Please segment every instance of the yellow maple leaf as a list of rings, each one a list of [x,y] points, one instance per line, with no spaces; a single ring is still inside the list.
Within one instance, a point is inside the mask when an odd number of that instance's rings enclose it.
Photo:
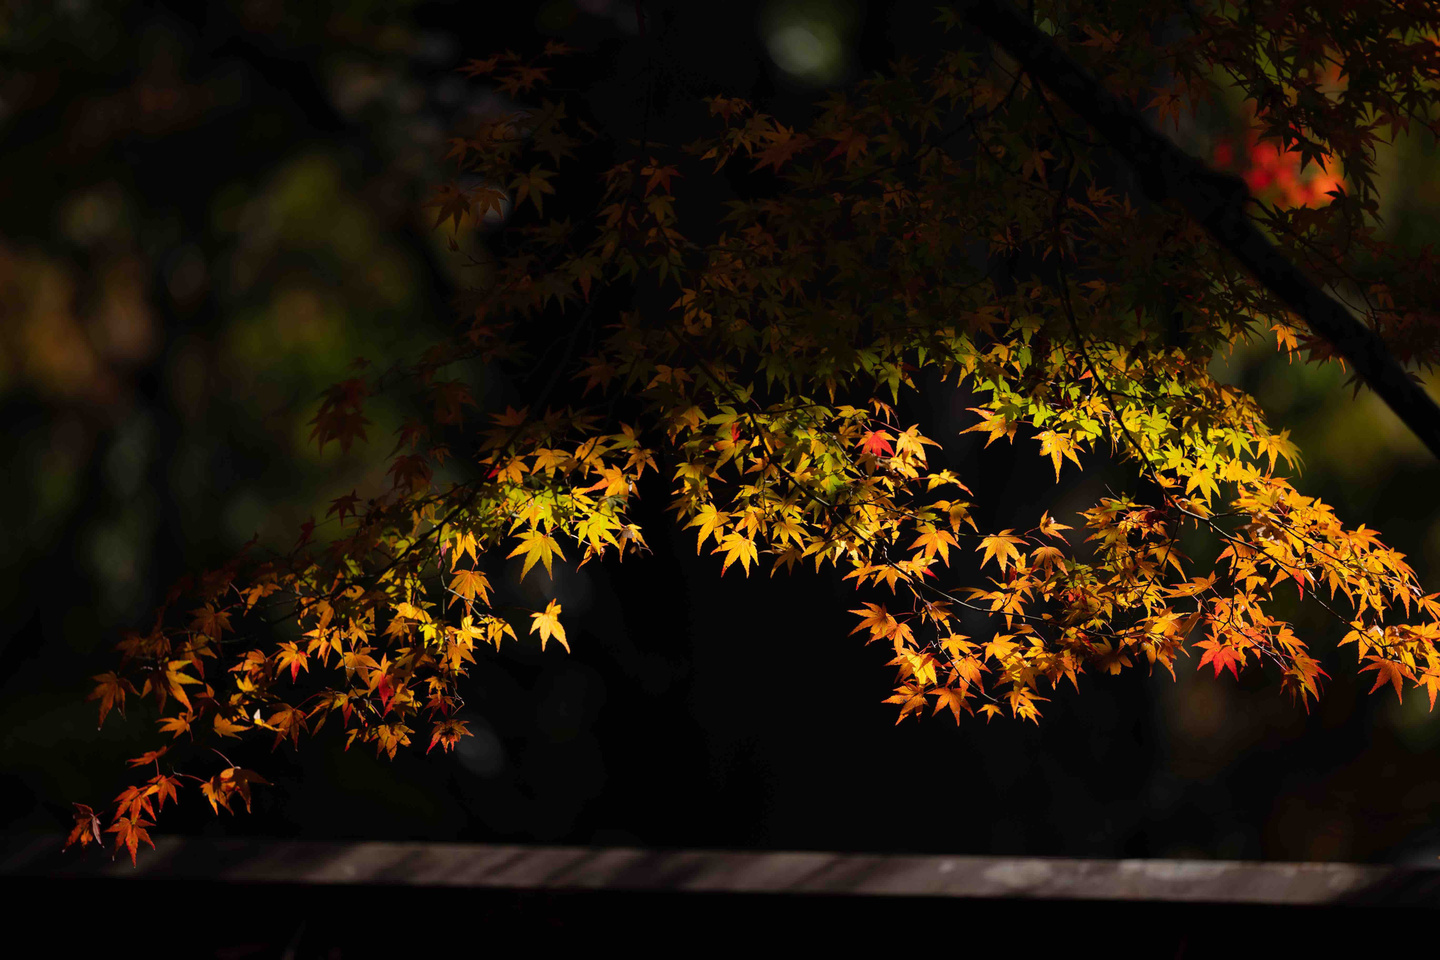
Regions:
[[[931,529],[921,533],[910,546],[912,550],[920,548],[923,557],[928,559],[939,553],[943,561],[948,567],[948,551],[951,546],[958,547],[958,543],[950,533],[944,530],[936,529]]]
[[[1298,446],[1288,439],[1290,431],[1286,429],[1277,435],[1269,434],[1260,435],[1256,439],[1259,453],[1265,454],[1268,458],[1269,468],[1273,471],[1278,456],[1284,459],[1293,469],[1300,460]]]
[[[508,555],[507,559],[523,554],[525,558],[521,575],[522,581],[537,561],[543,563],[546,572],[553,577],[552,561],[555,556],[565,559],[558,542],[547,534],[537,529],[531,529],[520,535],[520,544]]]
[[[1008,420],[1004,415],[981,408],[966,408],[972,412],[976,412],[983,418],[982,422],[960,431],[961,434],[974,431],[983,431],[989,434],[985,443],[986,448],[995,440],[1002,436],[1013,440],[1016,428],[1016,422]]]
[[[570,650],[565,631],[558,619],[562,609],[561,604],[557,601],[551,600],[544,612],[531,614],[532,622],[529,633],[539,633],[542,652],[548,639],[553,636],[569,653]]]
[[[164,717],[157,721],[162,732],[170,733],[177,738],[183,733],[190,732],[191,728],[190,722],[192,715],[187,712],[174,717]]]
[[[1037,529],[1041,534],[1054,539],[1064,539],[1063,534],[1059,531],[1074,529],[1069,525],[1060,523],[1051,518],[1047,511],[1042,517]]]
[[[722,567],[722,575],[734,561],[739,560],[744,568],[747,578],[750,564],[758,561],[757,547],[754,541],[738,533],[726,534],[719,546],[714,549],[712,553],[725,551],[726,555]]]
[[[721,542],[724,528],[731,518],[729,513],[717,510],[715,505],[706,503],[686,527],[700,526],[700,530],[697,539],[697,555],[708,537],[713,535],[717,543]]]
[[[239,725],[218,714],[213,719],[213,727],[216,733],[223,737],[231,737],[238,738],[241,733],[250,728],[240,724]]]
[[[1021,557],[1016,545],[1024,542],[1023,537],[1011,536],[1013,529],[1005,529],[998,534],[982,538],[980,546],[976,548],[977,552],[984,551],[984,556],[982,560],[982,567],[993,558],[998,564],[1002,573],[1006,571],[1011,560],[1017,560]]]
[[[489,592],[490,586],[487,578],[483,572],[471,569],[462,569],[456,571],[449,586],[450,591],[455,595],[457,599],[462,598],[468,602],[478,597],[482,604],[489,605]]]
[[[1041,444],[1040,456],[1050,456],[1053,462],[1057,483],[1059,479],[1062,459],[1067,457],[1083,470],[1082,466],[1076,455],[1076,445],[1073,439],[1065,435],[1048,430],[1036,434]]]

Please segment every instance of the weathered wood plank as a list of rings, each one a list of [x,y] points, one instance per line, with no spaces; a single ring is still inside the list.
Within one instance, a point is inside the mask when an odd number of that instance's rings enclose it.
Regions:
[[[1355,903],[1440,907],[1440,869],[1325,863],[1279,863],[1158,859],[1101,860],[1019,857],[713,851],[390,842],[329,843],[171,838],[157,839],[157,850],[143,852],[138,868],[96,853],[60,852],[53,838],[10,847],[0,864],[0,874],[9,877],[90,877],[192,879],[252,884],[381,885],[571,891],[599,890],[876,896],[1313,905]]]

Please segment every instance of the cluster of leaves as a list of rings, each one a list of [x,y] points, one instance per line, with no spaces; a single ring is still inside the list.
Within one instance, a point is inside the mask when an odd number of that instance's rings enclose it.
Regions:
[[[578,223],[544,218],[544,199],[554,193],[593,131],[541,96],[559,46],[533,61],[505,53],[467,67],[511,96],[535,98],[452,142],[458,176],[432,202],[452,230],[515,213],[463,329],[410,368],[432,413],[403,427],[384,493],[336,499],[334,536],[316,543],[312,523],[288,556],[236,563],[177,588],[150,631],[123,640],[121,668],[97,678],[102,718],[133,694],[155,700],[163,732],[198,744],[254,735],[297,744],[336,716],[346,738],[392,757],[428,724],[428,751],[464,737],[462,682],[481,648],[519,639],[485,569],[487,559],[522,558],[522,573],[647,549],[629,508],[638,488],[669,477],[674,515],[728,569],[833,567],[866,592],[855,631],[892,649],[899,718],[931,711],[1038,719],[1043,694],[1087,671],[1117,672],[1141,661],[1171,670],[1189,646],[1215,674],[1267,667],[1301,704],[1317,698],[1325,673],[1273,602],[1282,586],[1334,613],[1377,683],[1440,690],[1439,603],[1371,529],[1347,525],[1286,479],[1299,454],[1245,393],[1209,377],[1211,356],[1251,336],[1327,356],[1275,299],[1176,208],[1138,208],[1113,178],[1113,160],[1038,82],[944,17],[955,49],[926,63],[905,62],[826,101],[808,128],[791,127],[736,98],[708,99],[714,133],[679,149],[645,142],[602,174],[594,217]],[[1415,38],[1434,35],[1433,12],[1400,1],[1375,20],[1307,12],[1315,4],[1181,5],[1179,40],[1154,42],[1154,4],[1039,2],[1035,18],[1110,87],[1161,113],[1194,109],[1228,82],[1256,101],[1286,148],[1343,165],[1354,193],[1336,190],[1322,208],[1262,207],[1271,234],[1328,284],[1362,284],[1343,267],[1358,249],[1370,265],[1399,255],[1373,238],[1369,155],[1377,127],[1426,120],[1436,60]],[[1031,444],[1056,479],[1097,455],[1130,466],[1136,489],[1102,498],[1066,524],[1044,514],[1029,531],[980,529],[962,476],[929,462],[937,442],[899,416],[900,396],[925,375],[967,392],[985,441]],[[551,377],[526,407],[477,417],[464,369],[504,369],[519,359],[517,325],[547,331]],[[685,182],[740,163],[769,186],[730,203],[722,222],[681,230]],[[119,796],[110,829],[131,853],[183,775],[160,772],[160,750],[137,760],[157,776]],[[364,440],[364,403],[385,378],[359,376],[330,390],[313,425],[319,444]],[[1420,318],[1418,290],[1391,284],[1367,319],[1390,334],[1398,316]],[[217,809],[260,777],[228,763],[201,787]],[[529,613],[528,634],[569,647],[559,602]],[[1317,93],[1321,66],[1336,62],[1348,85],[1337,103]],[[1198,566],[1181,551],[1181,535],[1214,544],[1217,560]],[[978,553],[984,582],[953,582],[948,567]],[[98,819],[81,807],[72,842],[99,840]]]
[[[1316,161],[1308,172],[1302,169],[1303,158],[1299,151],[1285,151],[1274,141],[1261,141],[1260,136],[1262,128],[1259,123],[1249,122],[1239,143],[1227,137],[1217,144],[1212,155],[1213,164],[1222,169],[1233,169],[1243,163],[1242,177],[1253,195],[1271,200],[1277,209],[1326,204],[1344,194],[1344,179],[1324,157]]]

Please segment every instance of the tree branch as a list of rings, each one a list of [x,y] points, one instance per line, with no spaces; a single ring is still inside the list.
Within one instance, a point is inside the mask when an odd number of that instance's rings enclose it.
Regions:
[[[1131,165],[1146,196],[1157,204],[1173,198],[1263,286],[1306,322],[1313,332],[1324,338],[1436,457],[1440,459],[1440,408],[1392,355],[1381,338],[1300,271],[1261,232],[1242,207],[1248,195],[1242,180],[1214,170],[1153,129],[1138,111],[1103,86],[1006,0],[955,0],[962,18],[1012,56],[1097,132]]]

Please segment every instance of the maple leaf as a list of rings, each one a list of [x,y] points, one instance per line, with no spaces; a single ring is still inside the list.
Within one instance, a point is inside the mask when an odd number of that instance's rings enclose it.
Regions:
[[[222,807],[233,814],[229,801],[237,794],[245,804],[248,813],[251,808],[251,794],[250,789],[252,784],[268,785],[269,782],[256,772],[235,766],[231,766],[222,770],[209,780],[201,783],[202,793],[211,804],[216,815]]]
[[[868,138],[852,128],[847,127],[829,135],[836,141],[836,145],[827,156],[827,160],[836,158],[842,154],[845,154],[845,166],[847,170],[868,151]]]
[[[1046,429],[1036,435],[1041,444],[1040,455],[1044,456],[1048,455],[1052,459],[1057,483],[1059,479],[1062,459],[1066,456],[1079,467],[1083,468],[1076,454],[1076,445],[1072,438]]]
[[[1267,433],[1257,437],[1257,444],[1259,451],[1268,457],[1269,467],[1273,472],[1277,456],[1283,458],[1292,468],[1296,466],[1299,460],[1299,453],[1298,448],[1289,438],[1289,432],[1287,428],[1277,435]]]
[[[921,533],[910,546],[912,550],[916,548],[922,548],[922,555],[927,559],[934,556],[938,552],[942,558],[942,562],[948,566],[948,551],[951,546],[959,547],[958,541],[947,531],[940,529],[931,529]]]
[[[427,755],[439,743],[445,752],[451,751],[456,745],[461,737],[471,735],[466,726],[466,721],[450,719],[438,722],[433,726],[431,739],[426,751]]]
[[[712,554],[724,551],[726,555],[721,569],[722,575],[737,558],[741,563],[747,577],[750,564],[758,561],[757,547],[753,540],[739,533],[731,533],[725,535],[719,546],[712,550]]]
[[[1012,560],[1019,560],[1021,555],[1016,545],[1025,542],[1023,537],[1011,536],[1013,529],[1006,529],[997,534],[982,538],[980,546],[976,548],[977,552],[983,551],[982,567],[992,559],[996,561],[1003,574]]]
[[[1097,644],[1094,651],[1094,666],[1099,670],[1103,670],[1112,675],[1118,675],[1124,667],[1132,666],[1132,662],[1124,646],[1113,646],[1108,641]],[[1217,665],[1217,677],[1219,669]]]
[[[86,700],[101,699],[97,728],[103,725],[104,720],[113,707],[123,716],[126,693],[137,693],[136,689],[130,681],[112,672],[108,672],[92,677],[98,685]]]
[[[1044,701],[1048,699],[1037,695],[1032,691],[1016,684],[1006,695],[1011,707],[1012,714],[1019,719],[1028,719],[1037,724],[1040,718],[1039,710],[1035,705],[1035,701]]]
[[[525,558],[521,574],[521,580],[538,562],[542,562],[547,574],[553,577],[552,560],[555,557],[565,558],[557,541],[547,534],[537,529],[531,529],[520,535],[520,544],[508,555],[507,559],[523,554]]]
[[[673,166],[659,166],[652,156],[649,165],[641,168],[640,175],[648,178],[644,188],[644,195],[648,196],[655,193],[657,189],[666,194],[671,192],[671,179],[681,176],[679,169]]]
[[[434,382],[431,386],[431,395],[435,410],[434,418],[435,422],[446,425],[458,425],[462,423],[464,406],[476,406],[468,385],[459,381]]]
[[[551,599],[544,612],[531,614],[532,622],[529,633],[539,633],[542,652],[547,640],[552,636],[570,653],[564,628],[560,623],[558,618],[561,611],[561,606],[559,602]]]
[[[861,609],[848,611],[862,617],[862,623],[850,632],[852,634],[868,628],[871,633],[870,641],[891,637],[899,625],[882,604],[875,604],[866,602]]]
[[[546,82],[550,68],[531,67],[520,63],[515,63],[506,75],[496,84],[502,91],[508,94],[516,94],[530,90],[538,83]]]
[[[298,645],[291,640],[280,644],[276,655],[278,666],[282,670],[289,666],[292,676],[292,683],[298,681],[298,674],[302,668],[309,671],[308,658],[306,653],[298,649]]]
[[[478,562],[477,552],[479,545],[472,531],[467,531],[462,534],[456,536],[454,540],[451,570],[455,570],[463,556],[468,555],[473,563]]]
[[[1031,553],[1032,565],[1036,568],[1043,571],[1055,567],[1062,567],[1066,556],[1061,549],[1052,545],[1047,545],[1034,549]]]
[[[933,713],[938,714],[941,710],[946,708],[950,709],[957,724],[960,720],[960,714],[962,710],[968,713],[973,712],[967,701],[963,690],[959,690],[949,687],[938,687],[933,692],[937,697]]]
[[[409,745],[411,741],[409,735],[413,731],[401,722],[395,721],[389,723],[377,725],[374,729],[377,746],[377,757],[380,752],[385,752],[393,760],[400,745]]]
[[[360,647],[341,653],[341,663],[345,670],[347,680],[351,679],[358,671],[361,675],[362,682],[367,682],[371,671],[376,671],[381,669],[380,663],[369,655],[370,647]]]
[[[982,416],[982,422],[960,431],[961,434],[976,431],[981,431],[989,433],[985,444],[986,448],[995,440],[1003,436],[1012,441],[1016,430],[1017,422],[1009,420],[1002,414],[981,408],[966,408]]]
[[[913,712],[916,717],[922,716],[922,711],[926,703],[926,690],[918,684],[907,683],[896,689],[893,695],[887,698],[882,702],[900,704],[902,708],[896,721],[897,725]]]
[[[288,737],[294,746],[298,746],[300,734],[307,731],[305,712],[287,704],[282,704],[263,725],[276,731],[276,736],[272,750]],[[258,719],[258,708],[256,714]]]
[[[208,637],[221,638],[224,632],[228,630],[233,632],[227,612],[217,609],[213,604],[207,603],[200,608],[192,611],[191,629]]]
[[[730,519],[730,514],[718,511],[713,504],[707,504],[701,506],[695,517],[687,524],[687,528],[697,526],[701,528],[697,537],[697,555],[700,551],[707,536],[714,536],[717,543],[721,542],[724,528]]]
[[[202,683],[199,679],[184,673],[184,669],[192,665],[195,661],[182,659],[168,661],[162,675],[153,675],[146,680],[142,693],[154,692],[160,710],[164,708],[167,695],[172,696],[188,709],[193,708],[183,687]]]
[[[117,806],[115,817],[134,817],[149,816],[153,817],[155,812],[151,798],[158,792],[153,786],[141,787],[130,785],[115,798]]]
[[[213,719],[212,723],[215,733],[223,737],[239,738],[240,734],[250,727],[234,723],[225,717],[217,713]]]
[[[170,733],[177,738],[183,733],[191,732],[191,724],[192,716],[189,711],[174,717],[164,717],[157,721],[162,732]]]
[[[543,194],[555,194],[555,189],[548,181],[554,176],[554,172],[535,167],[526,174],[518,175],[511,184],[516,193],[515,200],[516,207],[528,197],[535,206],[537,214],[543,214]]]
[[[127,763],[132,767],[138,767],[147,765],[153,762],[157,762],[159,758],[168,752],[168,746],[164,746],[157,750],[146,752],[139,757],[128,760]]]
[[[116,840],[114,849],[117,854],[122,848],[128,851],[132,858],[132,866],[136,864],[138,845],[143,842],[154,849],[154,845],[146,829],[155,824],[138,818],[123,817],[116,820],[106,831],[116,833]]]
[[[1013,640],[1014,634],[1000,634],[993,637],[983,645],[984,656],[1002,662],[1020,646]]]
[[[1245,655],[1243,651],[1227,644],[1214,640],[1204,640],[1195,644],[1206,651],[1197,665],[1198,670],[1209,664],[1213,666],[1215,676],[1217,679],[1223,669],[1229,669],[1234,677],[1239,680],[1238,668],[1245,665]]]
[[[1440,669],[1431,668],[1425,671],[1416,682],[1424,686],[1429,697],[1429,710],[1434,711],[1437,695],[1440,691]]]
[[[338,515],[339,521],[343,527],[347,514],[353,517],[356,513],[356,505],[360,499],[354,490],[349,493],[333,500],[330,507],[325,516]]]
[[[796,134],[793,129],[777,123],[762,135],[769,141],[767,146],[756,154],[756,162],[753,170],[758,171],[768,166],[772,167],[777,174],[780,170],[781,166],[786,163],[799,151],[810,144],[809,138],[802,134]]]
[[[482,603],[488,605],[490,585],[488,579],[483,572],[471,569],[460,569],[455,572],[449,585],[450,591],[457,596],[451,599],[451,604],[457,599],[471,601],[478,597]]]
[[[482,76],[492,73],[502,62],[516,58],[514,54],[508,53],[495,55],[483,60],[477,59],[469,59],[466,64],[456,70],[470,77]]]
[[[859,445],[863,453],[876,457],[894,455],[894,450],[891,441],[895,438],[884,429],[866,432],[860,439]]]
[[[389,673],[379,673],[376,692],[381,702],[382,714],[389,714],[392,704],[405,688],[403,684],[397,684]]]
[[[325,391],[319,413],[308,423],[314,426],[309,438],[315,440],[321,449],[332,440],[339,440],[343,454],[347,452],[356,439],[366,440],[365,427],[372,422],[362,414],[363,404],[370,388],[363,378],[354,378],[336,384]]]
[[[1368,692],[1372,694],[1386,684],[1392,684],[1398,698],[1403,702],[1402,679],[1415,680],[1414,672],[1407,665],[1377,656],[1369,656],[1369,666],[1360,668],[1360,672],[1375,670],[1377,674],[1374,685]]]
[[[1052,519],[1047,511],[1043,514],[1037,529],[1041,534],[1054,539],[1065,540],[1064,536],[1060,531],[1073,529],[1071,526],[1060,523]]]
[[[157,810],[162,810],[167,799],[172,802],[178,802],[178,789],[180,782],[176,776],[166,776],[157,774],[148,781],[148,786],[153,787],[157,802]]]
[[[78,843],[82,849],[93,842],[98,846],[103,846],[100,828],[100,821],[89,806],[78,803],[73,803],[75,823],[66,840],[63,849],[67,849],[74,844]]]

